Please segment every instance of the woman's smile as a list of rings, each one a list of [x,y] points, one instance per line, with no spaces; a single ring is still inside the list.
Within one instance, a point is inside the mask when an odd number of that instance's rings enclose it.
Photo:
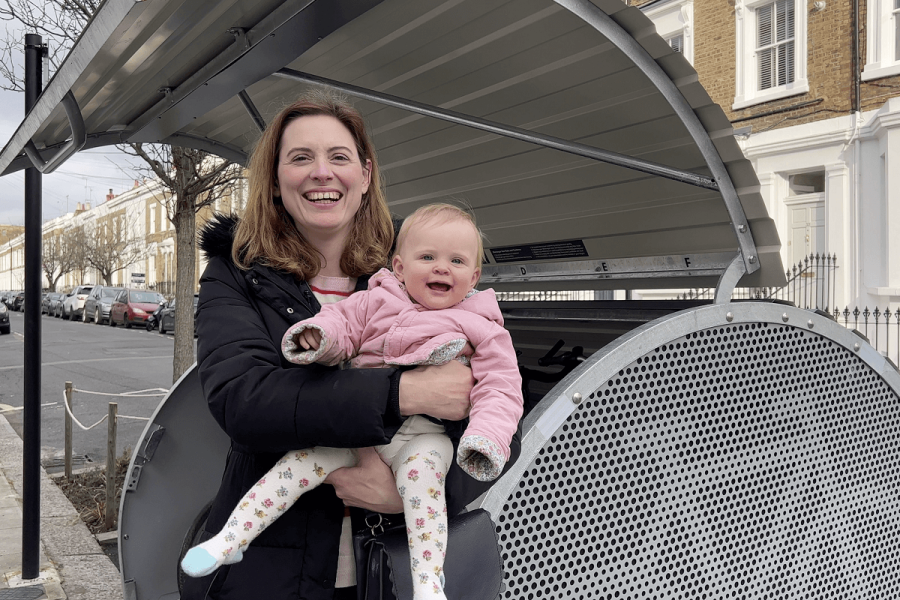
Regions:
[[[312,191],[303,195],[309,201],[320,204],[331,204],[337,202],[343,196],[338,192],[329,192]]]
[[[277,174],[278,195],[299,231],[308,239],[313,240],[326,236],[332,239],[339,238],[342,244],[349,234],[364,194],[368,191],[371,163],[361,164],[352,133],[336,118],[325,115],[311,115],[295,119],[284,129],[279,150]]]

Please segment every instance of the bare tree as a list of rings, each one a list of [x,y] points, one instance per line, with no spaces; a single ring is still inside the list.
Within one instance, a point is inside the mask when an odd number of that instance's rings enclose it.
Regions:
[[[80,284],[84,283],[85,275],[89,265],[87,258],[87,235],[82,224],[66,230],[65,234],[66,238],[65,244],[72,256],[73,264],[72,272],[77,273],[76,281]]]
[[[45,236],[42,245],[42,267],[49,284],[50,291],[56,291],[56,286],[60,278],[83,265],[83,246],[78,238],[80,237],[75,230],[65,230],[62,234]]]
[[[112,275],[145,258],[147,254],[147,247],[138,231],[138,222],[141,212],[128,217],[123,209],[96,223],[85,233],[84,250],[86,264],[95,269],[106,285],[112,285]]]
[[[55,292],[57,282],[65,273],[64,268],[61,263],[65,256],[61,249],[61,236],[45,236],[42,243],[42,270],[48,282],[49,291]]]
[[[0,75],[3,79],[0,88],[13,91],[24,91],[22,63],[17,57],[23,52],[24,32],[41,34],[49,50],[50,71],[55,72],[70,49],[75,43],[89,20],[101,3],[101,0],[45,0],[36,2],[32,0],[3,0],[0,4],[0,19],[10,24],[7,28],[10,33],[22,33],[21,38],[14,35],[0,41]],[[21,32],[17,31],[18,27],[22,28]]]
[[[193,338],[194,334],[193,307],[194,282],[196,277],[196,215],[199,210],[214,203],[218,199],[230,192],[243,177],[242,166],[199,150],[175,146],[132,144],[129,153],[139,157],[149,165],[149,170],[162,183],[160,203],[165,209],[167,218],[174,224],[176,245],[175,310],[175,344],[173,364],[173,381],[177,380],[195,360]]]
[[[173,381],[177,380],[194,361],[192,300],[194,291],[196,214],[199,209],[214,201],[232,181],[240,178],[240,167],[197,150],[176,147],[135,145],[118,147],[126,153],[141,157],[166,188],[160,203],[166,207],[168,217],[175,227],[176,249],[176,292],[175,351],[173,363]],[[50,53],[51,71],[55,71],[101,3],[101,0],[0,0],[0,19],[20,24],[24,31],[40,33],[52,47]],[[9,82],[3,88],[18,91],[24,90],[19,62],[15,60],[22,47],[21,40],[7,39],[0,47],[0,75],[5,75]]]

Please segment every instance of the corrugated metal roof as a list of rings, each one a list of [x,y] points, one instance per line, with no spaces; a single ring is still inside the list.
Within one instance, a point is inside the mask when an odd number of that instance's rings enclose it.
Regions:
[[[219,2],[107,0],[70,56],[0,156],[0,171],[5,173],[28,165],[20,153],[29,138],[40,148],[58,148],[71,134],[60,100],[70,89],[83,114],[89,148],[123,141],[170,142],[204,148],[236,160],[247,158],[259,131],[237,94],[244,92],[266,120],[308,86],[275,72],[285,68],[487,121],[648,161],[716,180],[721,191],[664,178],[364,99],[354,102],[368,119],[385,173],[391,209],[405,215],[423,203],[455,198],[472,206],[489,242],[484,281],[499,289],[612,289],[714,285],[740,248],[756,252],[741,285],[777,285],[784,281],[777,233],[758,191],[758,179],[734,140],[728,120],[699,83],[692,67],[657,36],[650,20],[618,0],[514,0],[366,0],[279,2],[275,0],[224,0]],[[627,40],[601,31],[591,12],[596,7]],[[638,59],[643,51],[657,75]],[[750,232],[738,231],[745,218]]]

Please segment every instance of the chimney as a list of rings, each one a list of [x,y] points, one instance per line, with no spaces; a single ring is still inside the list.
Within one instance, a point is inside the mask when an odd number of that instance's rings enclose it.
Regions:
[[[110,187],[109,192],[106,197],[106,201],[108,201],[112,200],[115,196],[113,193],[113,188],[112,190]]]

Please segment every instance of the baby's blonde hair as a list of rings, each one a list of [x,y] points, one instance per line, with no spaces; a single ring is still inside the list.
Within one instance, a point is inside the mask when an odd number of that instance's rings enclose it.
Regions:
[[[476,233],[477,242],[476,261],[476,268],[481,269],[483,261],[484,250],[483,245],[483,235],[477,226],[474,215],[470,212],[457,206],[446,203],[435,203],[420,207],[404,220],[397,237],[395,255],[399,254],[412,227],[427,222],[432,222],[439,219],[443,222],[451,222],[455,220],[467,221],[472,225]]]

